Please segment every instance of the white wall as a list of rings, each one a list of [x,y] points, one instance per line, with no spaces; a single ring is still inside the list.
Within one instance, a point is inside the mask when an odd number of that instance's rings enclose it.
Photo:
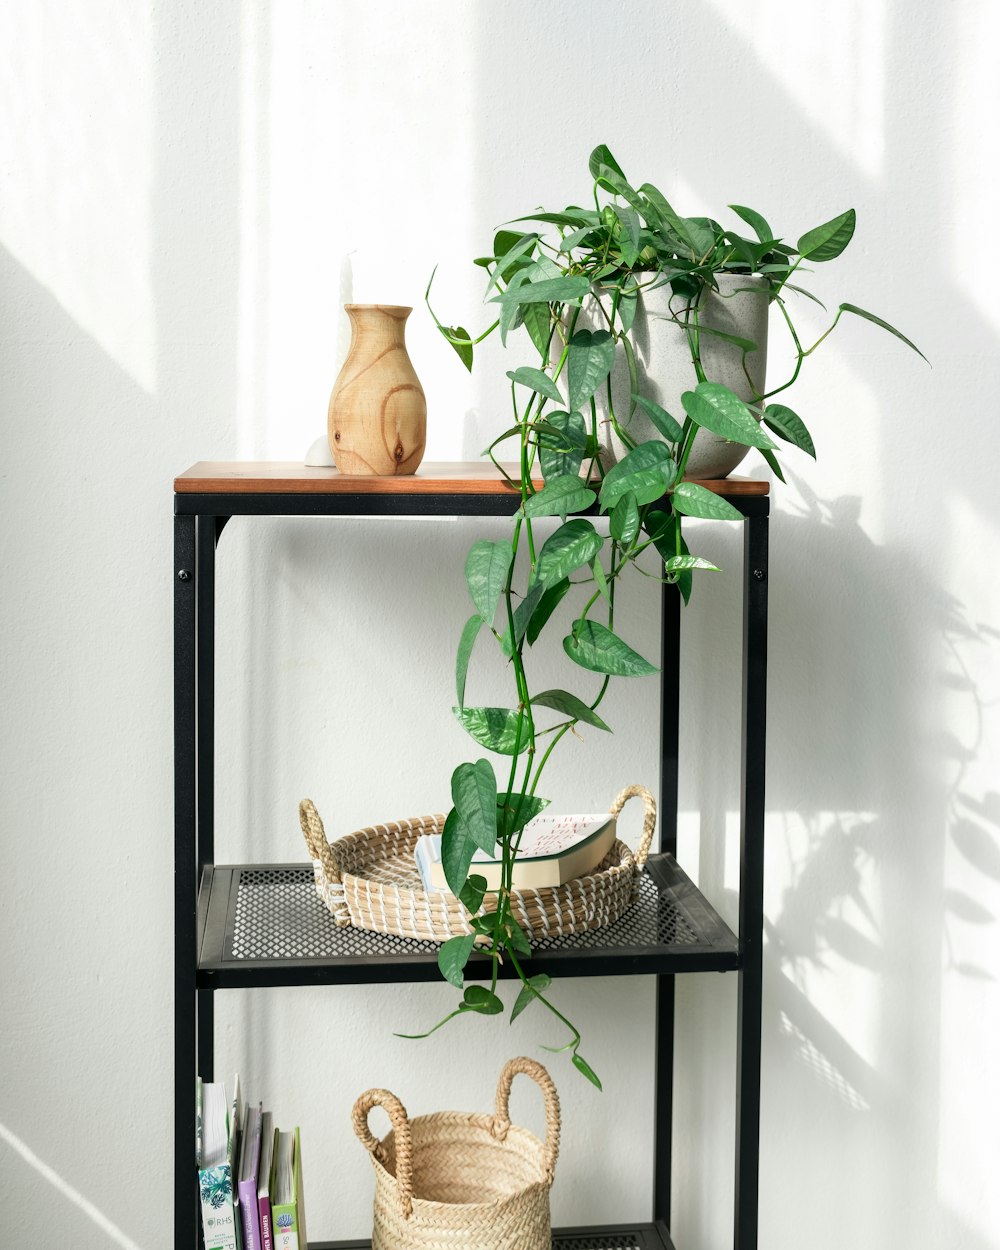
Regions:
[[[481,276],[468,262],[520,210],[586,197],[588,150],[606,141],[632,177],[657,182],[689,213],[752,203],[792,236],[852,204],[859,211],[856,244],[816,285],[899,323],[932,356],[933,370],[870,326],[845,324],[810,365],[795,402],[817,436],[818,464],[789,455],[790,486],[774,491],[761,1246],[982,1250],[1000,1247],[996,1117],[1000,883],[997,528],[991,504],[1000,323],[989,279],[996,200],[999,15],[993,0],[847,0],[835,6],[727,0],[697,4],[402,0],[225,4],[13,1],[0,7],[0,172],[4,733],[0,1209],[43,1214],[36,1245],[168,1247],[172,1104],[171,478],[198,458],[296,458],[323,429],[326,400],[346,345],[344,300],[412,302],[408,342],[429,399],[428,459],[473,456],[505,422],[507,360],[491,347],[470,379],[437,338],[420,298],[435,263],[440,314],[479,327]],[[465,744],[449,717],[452,646],[464,615],[461,560],[489,523],[235,524],[221,544],[219,859],[302,859],[295,808],[310,793],[335,831],[440,806]],[[502,1059],[552,1039],[529,1013],[518,1026],[465,1020],[420,1045],[390,1035],[432,1021],[453,998],[439,986],[219,996],[219,1062],[303,1130],[313,1236],[364,1235],[371,1178],[347,1117],[354,1096],[373,1083],[394,1087],[412,1111],[485,1106]],[[652,986],[621,980],[565,983],[558,990],[606,1084],[603,1098],[554,1060],[565,1109],[564,1149],[553,1199],[557,1223],[648,1217]],[[702,540],[729,572],[700,586],[688,620],[683,847],[708,893],[731,915],[735,873],[736,537],[719,529]],[[729,1241],[733,1015],[732,980],[711,975],[682,981],[675,1234],[684,1250],[713,1250]],[[552,797],[601,804],[625,780],[656,781],[653,690],[628,689],[608,709],[620,730],[606,762],[575,745],[552,772]],[[653,590],[630,590],[638,646],[656,647]]]

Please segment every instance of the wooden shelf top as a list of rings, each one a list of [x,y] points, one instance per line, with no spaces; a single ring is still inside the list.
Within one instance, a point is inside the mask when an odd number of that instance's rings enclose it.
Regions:
[[[412,495],[455,494],[509,494],[512,490],[491,464],[481,462],[424,462],[415,474],[406,476],[357,476],[341,474],[336,468],[308,467],[296,462],[204,461],[197,463],[176,478],[173,486],[177,494],[359,494]],[[767,496],[769,489],[768,481],[736,477],[698,483],[716,493],[732,496]],[[540,489],[543,484],[540,476],[534,484]],[[516,477],[516,465],[507,467]]]

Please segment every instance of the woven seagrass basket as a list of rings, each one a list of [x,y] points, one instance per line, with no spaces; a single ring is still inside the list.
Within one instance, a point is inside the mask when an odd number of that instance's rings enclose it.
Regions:
[[[446,817],[440,813],[365,828],[328,843],[322,821],[313,803],[307,799],[300,803],[300,822],[313,864],[317,892],[338,924],[407,937],[440,941],[471,932],[470,916],[458,898],[446,891],[424,891],[414,859],[415,844],[422,834],[441,834]],[[656,819],[656,804],[650,792],[640,785],[622,789],[609,810],[617,818],[628,799],[641,797],[645,808],[642,834],[635,853],[619,839],[594,872],[554,887],[516,890],[511,897],[513,913],[524,931],[537,939],[586,931],[614,923],[637,897],[640,875],[648,855]]]
[[[359,1097],[353,1109],[354,1130],[371,1155],[376,1178],[372,1250],[546,1250],[551,1250],[551,1225],[549,1197],[559,1145],[560,1119],[558,1096],[548,1072],[533,1059],[522,1057],[509,1060],[499,1077],[494,1114],[442,1112],[409,1119],[399,1099],[386,1089],[371,1089]],[[510,1123],[508,1105],[512,1079],[518,1072],[529,1076],[539,1084],[545,1102],[546,1138],[544,1144],[531,1133]],[[369,1130],[368,1115],[378,1105],[388,1113],[393,1129],[379,1142]]]

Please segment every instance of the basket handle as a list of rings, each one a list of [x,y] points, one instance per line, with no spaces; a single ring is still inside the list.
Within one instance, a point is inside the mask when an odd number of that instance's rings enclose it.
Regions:
[[[304,837],[312,859],[320,861],[327,881],[331,884],[341,884],[341,875],[332,846],[327,840],[322,820],[312,801],[304,798],[299,805],[300,822]]]
[[[656,821],[656,802],[650,791],[641,785],[632,785],[622,790],[614,801],[610,809],[611,813],[617,818],[628,799],[639,796],[643,801],[645,812],[642,832],[635,856],[637,866],[641,869],[645,864],[649,852]]]
[[[409,1122],[405,1108],[398,1098],[388,1090],[375,1088],[366,1091],[355,1102],[352,1113],[353,1124],[356,1135],[367,1150],[385,1166],[386,1160],[381,1142],[374,1137],[368,1125],[369,1112],[376,1106],[381,1106],[389,1116],[394,1132],[396,1164],[396,1185],[404,1217],[408,1220],[412,1213],[413,1179],[412,1141]]]
[[[560,1108],[556,1088],[547,1070],[539,1063],[531,1058],[522,1056],[512,1059],[506,1063],[499,1077],[496,1095],[496,1109],[491,1129],[492,1135],[503,1142],[511,1126],[509,1115],[509,1095],[514,1076],[521,1073],[531,1077],[540,1087],[544,1101],[546,1120],[546,1140],[544,1145],[543,1162],[544,1179],[547,1186],[552,1186],[559,1146],[560,1132]]]

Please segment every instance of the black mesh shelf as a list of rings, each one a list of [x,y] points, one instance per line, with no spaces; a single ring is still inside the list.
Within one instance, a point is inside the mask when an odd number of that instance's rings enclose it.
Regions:
[[[198,984],[203,988],[326,983],[351,983],[438,980],[436,943],[337,926],[316,894],[310,865],[218,865],[205,870],[199,905],[201,933]],[[653,855],[642,878],[639,899],[614,925],[585,933],[545,939],[535,944],[532,968],[562,975],[602,975],[734,970],[738,965],[737,939],[670,855]],[[491,966],[485,959],[468,964],[468,977],[486,976]]]
[[[598,1228],[580,1228],[556,1230],[553,1235],[553,1250],[674,1250],[674,1244],[666,1230],[660,1223]],[[310,1239],[311,1250],[370,1250],[370,1241],[350,1241],[314,1242]]]

